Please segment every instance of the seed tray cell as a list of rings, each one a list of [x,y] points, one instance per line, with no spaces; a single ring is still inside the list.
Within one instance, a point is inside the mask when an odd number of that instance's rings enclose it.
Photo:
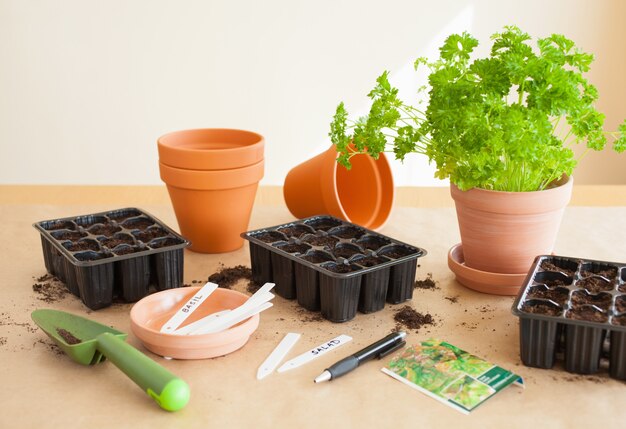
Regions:
[[[425,255],[426,251],[337,218],[321,215],[284,224],[243,233],[242,238],[249,240],[253,280],[259,283],[274,282],[276,293],[286,299],[297,299],[299,305],[311,311],[320,311],[323,317],[333,322],[345,322],[355,317],[357,311],[368,313],[381,310],[386,302],[397,304],[412,298],[418,258]]]
[[[154,285],[158,291],[182,286],[184,249],[189,242],[153,216],[137,208],[125,208],[112,211],[37,222],[33,226],[40,232],[45,266],[48,272],[63,281],[70,292],[79,297],[87,307],[94,310],[109,306],[115,298],[130,302],[137,301],[148,294],[150,286]]]
[[[550,255],[543,255],[536,258],[512,307],[512,313],[520,318],[520,353],[522,361],[527,367],[552,368],[558,356],[563,356],[565,369],[570,372],[580,374],[592,374],[600,371],[600,360],[604,358],[609,360],[609,376],[626,381],[626,264]]]

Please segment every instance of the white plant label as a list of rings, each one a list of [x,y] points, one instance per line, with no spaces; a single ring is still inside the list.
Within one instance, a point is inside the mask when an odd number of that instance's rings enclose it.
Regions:
[[[280,373],[296,368],[309,362],[327,353],[336,349],[352,340],[352,337],[345,335],[341,335],[312,349],[283,364],[277,371]]]
[[[187,318],[190,315],[217,289],[218,285],[214,283],[208,282],[190,299],[161,327],[160,332],[165,333],[173,333]]]
[[[299,339],[302,335],[298,333],[288,333],[260,366],[257,373],[257,379],[260,380],[272,373]]]

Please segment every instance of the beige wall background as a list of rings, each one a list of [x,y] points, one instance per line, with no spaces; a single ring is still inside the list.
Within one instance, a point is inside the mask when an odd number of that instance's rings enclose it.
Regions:
[[[156,143],[159,135],[178,129],[202,127],[231,127],[249,129],[262,133],[267,138],[265,185],[281,185],[290,168],[327,148],[328,125],[337,103],[343,99],[355,114],[364,113],[368,106],[365,96],[382,70],[390,70],[395,84],[410,95],[421,79],[411,71],[415,57],[436,55],[438,46],[449,33],[468,30],[487,48],[489,35],[508,24],[516,24],[536,38],[559,32],[573,39],[582,48],[597,55],[589,77],[602,94],[597,107],[606,113],[606,129],[615,129],[626,115],[626,25],[626,2],[619,0],[575,0],[371,1],[367,0],[267,1],[53,0],[0,0],[0,184],[159,184]],[[607,152],[587,155],[576,173],[577,184],[626,184],[626,157]],[[446,184],[432,178],[433,171],[425,160],[416,156],[393,166],[397,185],[434,186]]]

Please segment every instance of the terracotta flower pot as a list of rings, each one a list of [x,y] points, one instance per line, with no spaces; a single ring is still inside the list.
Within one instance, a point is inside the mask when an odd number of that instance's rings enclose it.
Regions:
[[[381,153],[377,161],[366,155],[359,155],[351,158],[352,166],[350,171],[336,163],[337,151],[333,145],[328,150],[293,168],[286,177],[283,188],[285,201],[291,213],[299,219],[319,214],[329,214],[371,229],[380,229],[388,219],[393,203],[394,188],[391,171],[385,155]]]
[[[451,183],[451,195],[455,202],[465,262],[468,267],[491,273],[519,274],[528,272],[535,257],[541,254],[548,254],[552,252],[564,210],[571,197],[573,178],[568,178],[559,186],[544,191],[528,192],[507,192],[489,191],[475,188],[468,191],[461,191]]]
[[[181,169],[168,166],[163,163],[159,163],[161,179],[166,183],[179,226],[181,234],[191,241],[190,250],[205,253],[221,253],[235,250],[243,246],[243,240],[239,235],[248,229],[249,220],[259,181],[264,175],[264,160],[242,168],[225,170],[203,171]]]
[[[221,170],[237,168],[255,164],[263,160],[264,146],[264,140],[262,136],[250,131],[231,129],[195,129],[173,132],[158,138],[159,162],[172,167],[195,170]]]

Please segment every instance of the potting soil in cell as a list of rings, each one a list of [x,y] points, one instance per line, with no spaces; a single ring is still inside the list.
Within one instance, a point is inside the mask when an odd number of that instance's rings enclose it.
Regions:
[[[98,213],[37,222],[33,226],[40,232],[46,270],[65,284],[69,292],[81,298],[86,306],[94,310],[108,306],[116,299],[131,302],[137,301],[149,293],[149,288],[153,286],[158,290],[180,287],[182,283],[183,267],[183,248],[189,246],[189,242],[153,216],[137,208],[126,208]]]
[[[395,304],[409,300],[412,296],[418,258],[426,254],[425,250],[405,243],[331,216],[314,216],[303,220],[242,233],[242,237],[249,241],[253,280],[259,283],[276,282],[275,292],[286,299],[297,299],[299,304],[310,311],[320,311],[323,317],[334,322],[342,322],[353,319],[357,310],[366,313],[377,311],[383,308],[385,302]],[[299,236],[292,231],[305,229],[309,232]]]
[[[513,305],[512,312],[520,318],[520,353],[523,363],[528,366],[547,368],[553,367],[557,356],[564,356],[564,366],[567,371],[582,374],[592,374],[600,370],[599,360],[604,356],[604,343],[609,344],[609,376],[626,381],[626,327],[624,323],[626,316],[626,263],[600,261],[554,255],[546,255],[537,257],[519,294]]]

